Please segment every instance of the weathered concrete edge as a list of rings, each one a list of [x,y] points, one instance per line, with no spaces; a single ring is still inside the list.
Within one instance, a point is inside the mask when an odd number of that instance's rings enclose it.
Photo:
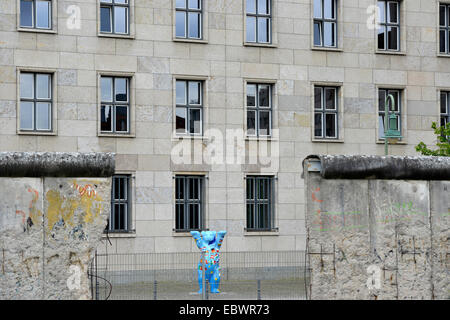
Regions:
[[[422,156],[389,156],[355,155],[309,155],[303,161],[303,167],[305,171],[305,161],[315,159],[320,161],[321,167],[320,176],[325,179],[382,179],[405,180],[450,180],[450,157]]]
[[[45,152],[0,152],[0,177],[110,177],[114,174],[115,166],[115,153],[87,153]]]

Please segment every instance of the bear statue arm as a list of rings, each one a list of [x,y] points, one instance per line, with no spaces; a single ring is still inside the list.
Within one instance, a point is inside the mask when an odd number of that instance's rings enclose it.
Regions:
[[[216,242],[216,246],[218,246],[220,242],[221,245],[221,243],[227,232],[225,231],[218,231],[217,233]]]
[[[196,231],[192,231],[190,232],[192,236],[196,242],[196,243],[199,249],[200,248],[203,246],[203,240],[201,236],[200,232]]]

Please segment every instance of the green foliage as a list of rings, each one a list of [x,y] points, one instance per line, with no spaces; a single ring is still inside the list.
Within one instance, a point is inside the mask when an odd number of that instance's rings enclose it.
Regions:
[[[416,147],[416,151],[420,152],[422,155],[431,156],[450,156],[450,122],[444,126],[438,127],[436,123],[437,122],[433,122],[431,127],[433,128],[436,135],[438,141],[436,145],[439,149],[433,150],[428,148],[424,142],[420,142]]]

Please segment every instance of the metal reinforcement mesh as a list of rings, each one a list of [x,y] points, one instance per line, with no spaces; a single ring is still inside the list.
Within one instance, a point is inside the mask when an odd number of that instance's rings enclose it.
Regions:
[[[206,296],[199,291],[198,271],[198,264],[202,256],[202,253],[141,253],[119,254],[97,254],[90,266],[91,291],[93,299],[103,300],[107,299],[136,300],[198,300],[202,299],[217,300],[245,300],[272,299],[295,300],[306,299],[305,285],[309,280],[308,269],[305,265],[305,251],[271,251],[269,252],[220,252],[220,271],[221,277],[219,289],[220,293],[211,293],[207,284]]]

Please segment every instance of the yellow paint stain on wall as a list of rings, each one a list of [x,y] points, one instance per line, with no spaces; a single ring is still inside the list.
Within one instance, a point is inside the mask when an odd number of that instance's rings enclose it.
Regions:
[[[73,187],[71,192],[64,194],[57,190],[49,190],[46,194],[46,198],[48,203],[47,216],[48,223],[46,233],[50,233],[56,223],[62,219],[63,219],[66,227],[72,228],[80,224],[80,220],[85,224],[93,223],[96,218],[98,218],[102,209],[102,203],[103,199],[97,193],[89,195],[86,193],[81,194],[78,189]],[[88,184],[101,184],[97,181],[86,181],[81,185],[74,179],[73,184],[81,187]],[[79,217],[80,213],[82,215],[81,220]]]

